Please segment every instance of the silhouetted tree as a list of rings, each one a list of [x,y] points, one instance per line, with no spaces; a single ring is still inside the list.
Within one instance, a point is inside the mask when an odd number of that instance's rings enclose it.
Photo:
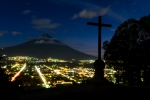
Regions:
[[[10,80],[10,76],[5,73],[7,69],[1,67],[3,67],[2,64],[3,66],[3,62],[1,62],[4,57],[1,55],[0,56],[0,90],[4,91],[3,92],[3,93],[7,93],[16,90],[14,91],[18,90],[19,86],[20,83],[21,85],[21,81],[15,80],[17,81],[11,82]]]
[[[149,58],[150,60],[150,45],[149,47],[150,41],[150,15],[142,17],[140,20],[132,19],[130,19],[122,23],[116,30],[114,35],[110,41],[106,41],[103,43],[104,55],[104,59],[106,60],[106,64],[112,65],[109,67],[112,67],[116,69],[117,70],[124,70],[126,71],[125,76],[127,76],[127,79],[131,85],[136,83],[140,82],[141,74],[141,70],[145,70],[144,71],[143,75],[145,78],[145,82],[149,82],[149,79],[145,77],[148,77],[150,76],[149,71],[146,71],[149,69],[150,63]]]
[[[1,60],[3,57],[4,56],[0,56],[0,90],[4,91],[8,91],[9,89],[9,78],[7,74],[5,73],[5,69],[2,69],[2,65],[1,67],[2,63]]]

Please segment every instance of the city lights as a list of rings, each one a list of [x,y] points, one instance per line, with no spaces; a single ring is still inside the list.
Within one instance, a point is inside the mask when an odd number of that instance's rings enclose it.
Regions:
[[[45,79],[43,74],[41,72],[39,68],[38,69],[36,65],[35,68],[43,82],[46,88],[50,88],[50,87],[47,83],[46,79]]]
[[[19,75],[26,67],[26,63],[25,63],[19,72],[14,75],[14,77],[12,77],[11,81],[14,81],[17,76],[19,76]]]
[[[42,59],[42,60],[37,58],[25,56],[18,56],[14,57],[8,57],[7,60],[12,62],[7,66],[12,66],[10,67],[6,67],[7,65],[2,66],[3,69],[4,67],[7,71],[6,74],[11,75],[13,75],[13,77],[11,77],[11,82],[15,81],[17,79],[21,80],[23,82],[23,86],[29,86],[35,82],[35,85],[39,87],[51,88],[52,87],[57,87],[57,85],[70,85],[75,83],[80,84],[81,84],[83,79],[84,80],[90,79],[94,76],[94,72],[95,72],[94,68],[88,67],[90,68],[86,67],[87,62],[89,64],[94,61],[92,60],[80,60],[79,62],[79,66],[70,67],[69,63],[72,64],[72,62],[61,62],[64,60],[61,60],[57,59],[57,61],[57,62],[52,62],[55,61],[56,61],[56,59],[50,58],[48,62],[39,62],[47,59]],[[117,72],[111,69],[105,69],[104,72],[104,77],[108,78],[109,81],[110,76],[114,77],[112,75],[108,75]],[[62,63],[62,64],[57,63],[58,62]],[[26,62],[23,64],[21,63]],[[51,64],[51,65],[48,64],[52,63]],[[15,63],[12,63],[13,62]],[[25,69],[27,70],[24,70]],[[29,77],[31,78],[28,78]],[[24,81],[25,80],[27,81]],[[41,80],[43,81],[40,81]],[[30,83],[31,82],[33,83]]]

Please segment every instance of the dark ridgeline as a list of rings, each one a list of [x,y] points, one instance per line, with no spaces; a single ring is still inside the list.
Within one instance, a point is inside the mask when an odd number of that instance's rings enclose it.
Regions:
[[[2,53],[7,55],[8,56],[26,56],[35,57],[43,59],[47,59],[49,57],[57,59],[68,60],[73,60],[71,59],[80,60],[93,60],[97,59],[97,57],[86,54],[78,51],[66,45],[58,40],[53,38],[47,34],[44,34],[42,35],[37,38],[21,44],[14,46],[4,48],[4,51],[3,49]]]

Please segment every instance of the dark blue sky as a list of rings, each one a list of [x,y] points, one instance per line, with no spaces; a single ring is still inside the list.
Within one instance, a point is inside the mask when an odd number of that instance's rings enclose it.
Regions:
[[[102,27],[102,41],[109,40],[111,39],[113,35],[116,28],[127,19],[132,18],[138,19],[143,16],[150,14],[150,0],[0,0],[0,47],[5,47],[20,44],[29,40],[35,38],[44,33],[48,33],[54,38],[58,39],[64,43],[77,50],[85,53],[97,56],[97,44],[98,28],[95,26],[91,26],[87,25],[87,22],[98,22],[98,16],[101,15],[102,17],[102,22],[108,24],[112,24],[111,28]]]

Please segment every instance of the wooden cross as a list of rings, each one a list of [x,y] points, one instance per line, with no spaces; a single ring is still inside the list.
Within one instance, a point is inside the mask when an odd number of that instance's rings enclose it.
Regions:
[[[99,26],[98,27],[98,58],[100,61],[101,57],[101,28],[102,26],[107,27],[111,27],[113,25],[109,24],[102,24],[101,20],[101,16],[99,16],[98,19],[98,23],[88,22],[87,21],[87,25]]]

